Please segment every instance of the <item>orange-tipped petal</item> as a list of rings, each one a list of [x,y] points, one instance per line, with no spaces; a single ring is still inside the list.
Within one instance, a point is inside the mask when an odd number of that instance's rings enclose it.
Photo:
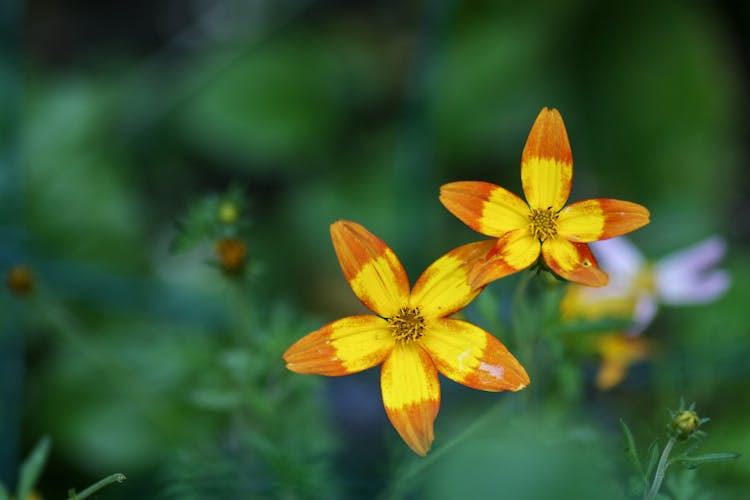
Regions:
[[[408,300],[410,289],[407,275],[402,265],[392,250],[381,240],[359,224],[348,221],[340,220],[331,225],[330,231],[336,253],[344,274],[354,292],[364,305],[379,315],[385,317],[393,316]]]
[[[440,398],[440,390],[436,368],[427,353],[416,344],[402,344],[398,343],[384,363],[381,375],[381,387],[384,406],[391,423],[408,446],[416,453],[423,456],[428,452],[434,439],[433,424],[439,410]]]
[[[470,323],[453,319],[439,319],[431,322],[420,343],[429,353],[440,373],[457,382],[476,389],[495,392],[508,390],[517,391],[529,385],[529,378],[524,368],[499,340],[482,329]]]
[[[485,258],[488,253],[495,245],[495,240],[485,240],[478,242],[467,244],[452,250],[438,259],[425,270],[415,284],[412,291],[410,305],[419,308],[422,315],[427,318],[442,317],[449,315],[461,309],[467,305],[481,292],[481,288],[473,290],[468,281],[469,272],[477,262]]]
[[[530,132],[522,154],[521,167],[521,175],[523,188],[527,202],[532,209],[546,209],[550,208],[556,211],[563,207],[568,198],[571,188],[573,168],[572,154],[567,134],[563,120],[559,112],[555,109],[550,110],[545,107],[539,114]]]
[[[649,223],[650,212],[644,207],[632,202],[611,199],[590,199],[574,203],[566,207],[560,212],[558,220],[558,234],[562,237],[571,241],[582,242],[596,241],[615,237],[635,230]]]
[[[542,253],[544,261],[551,270],[559,276],[570,281],[594,287],[601,287],[606,285],[608,281],[608,275],[599,268],[595,258],[586,243],[575,243],[559,238],[544,240],[542,247]]]
[[[449,211],[467,225],[476,231],[489,236],[498,237],[509,231],[528,225],[528,207],[524,201],[514,194],[501,187],[489,183],[476,181],[462,181],[445,184],[441,187],[440,200]]]
[[[385,320],[372,314],[347,317],[328,324],[302,338],[289,347],[283,356],[289,370],[300,373],[339,376],[358,372],[382,363],[394,346],[393,336]]]
[[[469,274],[469,281],[473,289],[480,288],[489,283],[503,277],[525,269],[538,259],[540,252],[540,241],[531,236],[527,230],[515,230],[498,239],[494,247],[483,261],[479,261],[472,269]]]

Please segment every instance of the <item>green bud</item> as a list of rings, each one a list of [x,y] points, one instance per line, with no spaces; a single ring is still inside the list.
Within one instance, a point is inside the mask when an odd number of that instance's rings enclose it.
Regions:
[[[689,410],[682,410],[675,414],[670,424],[670,434],[679,440],[684,440],[693,435],[701,424],[701,420],[695,411]]]

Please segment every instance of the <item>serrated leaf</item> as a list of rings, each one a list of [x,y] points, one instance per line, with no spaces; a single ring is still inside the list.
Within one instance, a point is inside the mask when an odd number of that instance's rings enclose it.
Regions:
[[[39,478],[48,456],[50,448],[50,440],[48,436],[43,436],[28,456],[20,466],[17,491],[17,498],[24,499],[28,497]]]
[[[679,456],[674,458],[669,462],[679,464],[688,469],[692,469],[707,463],[717,463],[736,459],[742,456],[738,453],[722,452],[717,452],[715,453],[709,453],[693,456]]]
[[[649,448],[649,459],[646,470],[645,477],[646,478],[650,477],[656,465],[659,455],[660,448],[659,446],[658,439],[652,442]]]
[[[622,430],[626,443],[626,447],[625,451],[628,457],[642,477],[646,477],[640,460],[638,456],[636,447],[632,433],[624,419],[620,418],[620,422]]]

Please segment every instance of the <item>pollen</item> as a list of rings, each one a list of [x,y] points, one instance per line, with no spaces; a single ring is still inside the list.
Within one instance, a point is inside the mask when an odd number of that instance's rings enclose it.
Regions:
[[[558,214],[549,207],[546,209],[532,209],[529,216],[529,229],[533,237],[543,241],[556,235],[557,233],[557,224]]]
[[[411,342],[417,340],[423,335],[425,327],[425,321],[418,307],[402,307],[396,315],[389,318],[387,320],[395,340],[401,342]]]

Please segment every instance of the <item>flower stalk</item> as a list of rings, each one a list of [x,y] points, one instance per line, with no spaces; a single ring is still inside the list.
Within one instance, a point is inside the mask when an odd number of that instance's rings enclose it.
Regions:
[[[677,440],[675,437],[670,437],[661,454],[654,477],[652,484],[648,491],[644,493],[643,500],[655,500],[665,476],[667,468],[669,467],[669,456]]]

